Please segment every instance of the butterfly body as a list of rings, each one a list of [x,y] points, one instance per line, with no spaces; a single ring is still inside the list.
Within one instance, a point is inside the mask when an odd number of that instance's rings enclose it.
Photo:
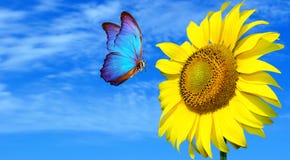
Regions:
[[[121,26],[110,22],[103,23],[102,27],[105,31],[107,36],[107,48],[108,52],[109,52],[104,61],[103,67],[101,70],[101,76],[105,81],[110,83],[110,84],[115,86],[119,85],[136,74],[137,72],[142,71],[145,66],[145,62],[142,59],[142,35],[139,27],[137,23],[133,17],[127,12],[122,12],[121,17]]]

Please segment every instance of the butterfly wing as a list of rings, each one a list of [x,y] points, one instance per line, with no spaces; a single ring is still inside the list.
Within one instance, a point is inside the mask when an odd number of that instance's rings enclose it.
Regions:
[[[118,52],[112,52],[106,56],[105,61],[101,70],[101,76],[106,82],[110,82],[110,84],[115,85],[117,86],[126,80],[131,77],[131,73],[132,75],[136,72],[135,69],[135,61],[132,59],[125,56]]]
[[[126,12],[122,12],[121,17],[121,27],[118,27],[118,25],[111,23],[104,23],[102,28],[106,31],[107,37],[107,48],[110,53],[106,56],[103,67],[101,70],[101,76],[105,81],[109,82],[113,85],[118,85],[122,83],[126,80],[134,75],[138,70],[136,66],[141,60],[142,54],[142,50],[141,46],[142,42],[142,37],[140,29],[136,21],[130,14]]]
[[[107,23],[103,23],[102,26],[104,30],[105,31],[107,36],[107,40],[106,45],[107,45],[107,49],[109,52],[113,52],[114,50],[115,42],[114,42],[118,33],[119,33],[121,28],[119,25],[109,22],[105,22]]]
[[[122,12],[121,17],[121,27],[120,32],[116,35],[115,44],[115,50],[127,56],[128,57],[135,59],[136,61],[142,57],[142,35],[139,26],[134,18],[127,12]]]

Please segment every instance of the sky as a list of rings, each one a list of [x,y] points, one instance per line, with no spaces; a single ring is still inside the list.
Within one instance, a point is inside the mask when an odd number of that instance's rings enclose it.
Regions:
[[[154,45],[164,41],[168,41],[180,44],[187,39],[185,30],[191,20],[199,23],[208,11],[216,11],[224,1],[220,0],[209,1],[199,0],[154,0],[135,0],[129,1],[113,0],[97,1],[89,0],[27,0],[23,1],[13,0],[0,0],[0,160],[107,160],[148,160],[190,160],[187,150],[187,143],[182,144],[180,153],[167,142],[165,138],[157,136],[159,117],[161,113],[158,97],[158,84],[165,79],[154,66],[158,59],[167,57]],[[274,108],[279,116],[273,119],[274,125],[265,126],[266,139],[246,133],[248,148],[236,150],[232,148],[227,158],[232,160],[259,159],[269,160],[276,159],[286,159],[290,151],[290,102],[289,65],[290,57],[289,53],[290,35],[289,29],[290,15],[290,1],[283,0],[269,1],[261,1],[247,0],[243,9],[257,8],[257,12],[248,20],[250,21],[263,19],[269,21],[269,25],[256,27],[252,32],[276,31],[281,34],[279,42],[285,45],[284,49],[261,58],[281,69],[282,75],[272,74],[284,90],[274,88],[281,101],[283,109]],[[143,34],[143,57],[146,62],[146,69],[136,75],[118,87],[112,86],[100,78],[100,72],[106,53],[106,36],[100,24],[108,21],[116,23],[120,22],[119,18],[122,11],[129,11],[138,22]],[[219,151],[213,146],[214,159],[219,159]],[[233,0],[231,7],[241,1]],[[200,155],[196,155],[196,159],[203,159]]]

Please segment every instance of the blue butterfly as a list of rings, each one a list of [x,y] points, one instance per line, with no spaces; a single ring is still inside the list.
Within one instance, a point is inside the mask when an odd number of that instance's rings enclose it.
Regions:
[[[121,26],[110,22],[103,23],[102,26],[107,36],[107,49],[109,53],[106,57],[102,69],[100,70],[101,76],[106,82],[110,82],[111,85],[117,86],[133,76],[138,72],[143,70],[145,66],[145,62],[142,59],[142,36],[141,31],[135,19],[127,12],[121,12]]]

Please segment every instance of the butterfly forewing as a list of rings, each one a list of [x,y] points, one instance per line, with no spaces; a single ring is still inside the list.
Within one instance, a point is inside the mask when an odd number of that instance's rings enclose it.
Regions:
[[[141,58],[142,54],[141,48],[142,42],[142,35],[139,27],[137,23],[133,17],[128,13],[126,12],[122,12],[121,17],[121,28],[119,33],[117,34],[115,42],[116,51],[120,51],[125,55],[136,60]]]
[[[108,52],[114,52],[114,48],[115,42],[114,42],[118,33],[120,32],[121,27],[118,25],[113,23],[107,22],[105,23],[103,23],[102,26],[106,33],[107,37],[107,48]]]

